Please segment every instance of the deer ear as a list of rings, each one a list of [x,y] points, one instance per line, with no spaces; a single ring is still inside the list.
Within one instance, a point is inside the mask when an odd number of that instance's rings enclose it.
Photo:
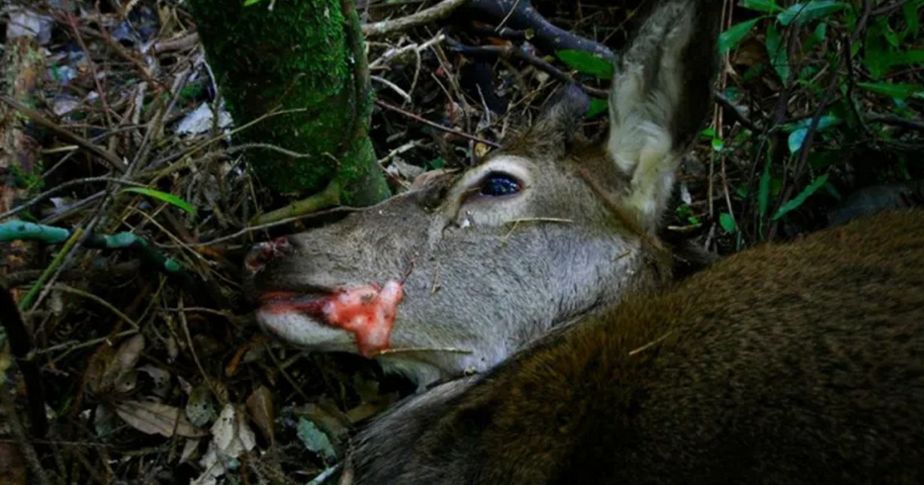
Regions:
[[[656,227],[670,194],[678,161],[699,130],[711,104],[711,91],[718,60],[716,41],[720,19],[721,2],[713,0],[670,0],[656,8],[643,25],[617,67],[609,100],[610,130],[606,150],[618,168],[631,182],[624,206],[638,217],[642,225],[652,230]]]
[[[531,129],[529,138],[550,145],[554,144],[562,150],[573,141],[575,135],[579,132],[577,128],[589,108],[590,102],[589,96],[576,84],[569,84],[559,89],[546,105],[541,116]]]

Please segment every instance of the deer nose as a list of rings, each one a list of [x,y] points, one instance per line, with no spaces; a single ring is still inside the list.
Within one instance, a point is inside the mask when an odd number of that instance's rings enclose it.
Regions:
[[[268,262],[291,253],[294,248],[292,243],[288,237],[280,237],[273,240],[256,244],[249,252],[244,261],[245,267],[252,275],[261,271]]]

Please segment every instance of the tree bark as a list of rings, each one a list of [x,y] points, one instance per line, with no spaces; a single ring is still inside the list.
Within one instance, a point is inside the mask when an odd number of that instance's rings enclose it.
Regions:
[[[304,155],[296,157],[274,150],[256,148],[248,152],[249,162],[254,172],[266,185],[280,193],[301,195],[314,193],[334,182],[340,189],[340,202],[349,205],[370,205],[390,195],[383,174],[377,165],[374,150],[368,135],[372,103],[361,30],[352,0],[307,0],[263,1],[245,8],[243,0],[191,0],[190,5],[208,58],[229,110],[239,127],[261,117],[265,118],[235,135],[238,143],[267,143]]]

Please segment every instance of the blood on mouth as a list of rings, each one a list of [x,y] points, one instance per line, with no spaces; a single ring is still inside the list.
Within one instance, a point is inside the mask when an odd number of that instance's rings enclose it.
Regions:
[[[390,280],[383,286],[373,284],[341,289],[331,295],[320,297],[300,297],[292,293],[270,293],[263,296],[264,304],[262,310],[273,314],[298,313],[306,314],[330,326],[343,329],[354,334],[359,353],[368,357],[388,348],[390,334],[394,324],[398,306],[403,296],[403,285],[398,281]]]

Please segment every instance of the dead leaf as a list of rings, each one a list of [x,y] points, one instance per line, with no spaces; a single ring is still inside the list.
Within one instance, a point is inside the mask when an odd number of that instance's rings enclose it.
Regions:
[[[171,384],[169,372],[161,368],[151,365],[145,365],[137,368],[137,372],[147,375],[150,379],[153,385],[151,392],[156,396],[164,398],[168,395],[172,387]]]
[[[143,335],[137,334],[126,339],[115,351],[109,344],[104,344],[93,356],[87,370],[86,381],[90,391],[96,394],[104,394],[115,390],[126,392],[132,390],[135,382],[134,369],[138,362],[145,347],[145,341]]]
[[[766,49],[763,43],[753,38],[749,38],[742,41],[738,48],[733,51],[731,62],[732,65],[745,68],[749,68],[759,64],[764,64],[768,62],[768,58],[766,53]]]
[[[300,418],[297,425],[297,435],[307,449],[318,455],[323,459],[325,463],[330,463],[336,460],[337,454],[328,435],[325,433],[312,422],[304,418]]]
[[[184,444],[183,449],[180,455],[179,463],[189,463],[199,454],[197,453],[200,440],[192,439],[187,439]]]
[[[339,445],[344,441],[348,434],[350,423],[349,418],[332,402],[326,399],[322,399],[317,403],[310,403],[298,408],[297,413],[300,417],[303,416],[318,426]]]
[[[347,411],[346,414],[350,421],[355,424],[379,413],[387,406],[381,403],[366,403],[363,403]]]
[[[85,381],[87,389],[94,394],[102,394],[106,388],[104,377],[107,369],[114,358],[115,352],[111,345],[104,343],[94,353],[89,360],[85,374]]]
[[[129,425],[139,431],[149,434],[159,434],[166,437],[180,436],[190,438],[205,436],[206,432],[193,426],[179,408],[160,403],[128,400],[118,403],[115,407],[116,413]]]
[[[272,444],[275,444],[274,435],[274,427],[273,425],[275,417],[272,392],[265,386],[260,386],[251,393],[246,402],[247,408],[251,417],[264,438]]]
[[[192,485],[209,485],[217,483],[217,478],[225,474],[228,469],[232,468],[239,456],[251,450],[256,446],[255,435],[247,423],[244,415],[236,410],[235,406],[229,403],[225,405],[211,429],[212,437],[208,450],[199,463],[205,470],[201,475],[191,482]]]
[[[145,340],[142,334],[138,333],[130,337],[120,345],[115,357],[115,367],[114,371],[123,371],[132,369],[136,366],[145,347]]]
[[[217,415],[217,411],[210,388],[206,383],[202,382],[195,386],[190,393],[185,408],[185,412],[191,423],[196,426],[204,426],[214,420]]]

